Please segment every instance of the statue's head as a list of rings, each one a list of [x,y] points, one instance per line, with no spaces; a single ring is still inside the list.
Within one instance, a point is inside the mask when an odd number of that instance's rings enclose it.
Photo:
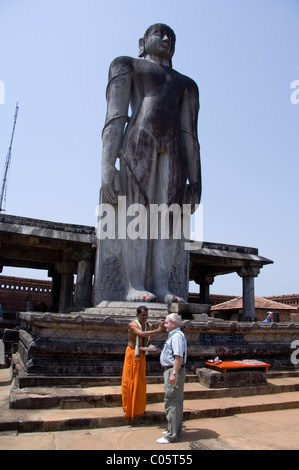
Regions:
[[[156,23],[158,24],[151,25],[146,31],[143,37],[139,41],[139,57],[147,57],[148,48],[151,47],[150,43],[153,38],[156,37],[160,38],[161,44],[160,50],[156,52],[165,58],[169,59],[170,66],[172,66],[172,60],[171,60],[175,50],[175,45],[176,37],[174,32],[168,25],[160,23]]]

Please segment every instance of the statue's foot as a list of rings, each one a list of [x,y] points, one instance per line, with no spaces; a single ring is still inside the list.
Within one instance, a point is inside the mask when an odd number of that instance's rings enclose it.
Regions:
[[[181,297],[175,295],[171,293],[169,293],[165,295],[165,303],[185,303],[186,301]]]
[[[143,290],[139,290],[132,288],[131,287],[127,295],[126,300],[130,302],[155,302],[156,300],[156,296],[150,292]]]
[[[183,298],[173,294],[174,293],[168,292],[164,293],[160,295],[157,295],[157,298],[160,302],[168,304],[169,303],[184,303],[186,302]]]

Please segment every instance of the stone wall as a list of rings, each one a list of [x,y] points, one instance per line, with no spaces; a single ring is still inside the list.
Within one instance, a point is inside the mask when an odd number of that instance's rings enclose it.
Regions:
[[[3,310],[18,311],[26,311],[29,302],[32,307],[34,304],[34,309],[42,311],[46,311],[49,309],[52,281],[46,281],[7,276],[0,276],[0,302]]]

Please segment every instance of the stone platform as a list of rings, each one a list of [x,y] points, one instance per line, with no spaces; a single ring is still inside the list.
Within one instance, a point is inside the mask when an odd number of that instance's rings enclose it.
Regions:
[[[131,320],[136,317],[136,310],[139,303],[119,302],[102,302],[98,307],[85,309],[84,311],[65,314],[26,312],[20,313],[20,324],[18,352],[26,374],[69,376],[116,376],[121,375],[125,351],[127,344],[128,325]],[[168,313],[177,312],[184,318],[188,318],[201,323],[205,323],[210,319],[205,312],[209,311],[209,305],[191,304],[170,304],[146,303],[149,310],[149,320],[155,328],[159,321],[165,319]],[[148,368],[150,374],[160,373],[159,350],[147,356]],[[166,337],[165,332],[154,336],[154,343],[158,348],[162,347]]]
[[[127,344],[127,329],[129,321],[136,316],[136,305],[112,305],[108,303],[99,308],[65,314],[29,312],[20,313],[20,324],[18,353],[22,367],[23,375],[33,378],[38,376],[75,377],[121,377],[125,351]],[[172,304],[172,310],[177,310],[183,316],[182,327],[188,341],[188,355],[187,372],[195,373],[196,369],[203,367],[206,361],[218,355],[221,360],[254,359],[269,363],[272,369],[292,370],[297,368],[291,361],[291,343],[298,338],[299,324],[234,322],[212,319],[205,314],[196,312],[198,305],[188,312],[185,304]],[[167,337],[165,331],[154,336],[154,343],[159,350],[147,355],[147,370],[149,375],[159,375],[161,372],[159,359],[160,351]],[[165,304],[147,304],[149,308],[149,320],[155,328],[159,320],[164,319],[169,311]],[[190,319],[185,318],[188,314]]]

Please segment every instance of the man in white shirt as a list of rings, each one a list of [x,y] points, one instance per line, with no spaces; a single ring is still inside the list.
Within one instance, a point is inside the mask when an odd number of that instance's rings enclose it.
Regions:
[[[167,431],[164,432],[164,437],[157,440],[158,443],[165,444],[178,441],[182,432],[183,411],[184,385],[186,373],[187,345],[185,336],[180,327],[181,323],[181,318],[177,313],[173,313],[167,316],[164,325],[168,336],[160,356],[160,362],[164,372],[164,376],[165,408],[168,425]]]

